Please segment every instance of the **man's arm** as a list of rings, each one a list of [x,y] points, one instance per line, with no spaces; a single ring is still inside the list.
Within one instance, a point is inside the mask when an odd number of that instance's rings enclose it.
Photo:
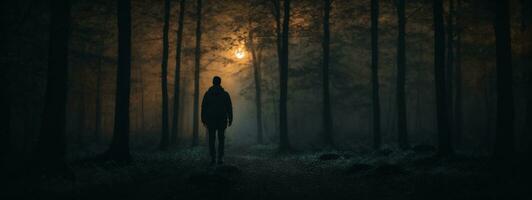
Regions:
[[[233,115],[232,104],[230,96],[227,92],[226,94],[226,99],[227,97],[226,103],[227,111],[228,125],[231,126],[233,119]]]

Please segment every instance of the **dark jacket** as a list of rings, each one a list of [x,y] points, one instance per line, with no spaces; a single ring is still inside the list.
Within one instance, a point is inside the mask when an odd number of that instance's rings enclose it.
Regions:
[[[228,123],[231,124],[233,119],[232,105],[231,100],[229,95],[222,87],[218,85],[214,85],[208,89],[203,98],[201,109],[201,120],[207,127],[218,128],[226,128]]]

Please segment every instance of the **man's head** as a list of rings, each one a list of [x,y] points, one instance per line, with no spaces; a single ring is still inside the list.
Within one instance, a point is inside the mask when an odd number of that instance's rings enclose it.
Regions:
[[[216,75],[213,79],[213,85],[219,85],[217,86],[221,85],[221,78],[217,76]]]

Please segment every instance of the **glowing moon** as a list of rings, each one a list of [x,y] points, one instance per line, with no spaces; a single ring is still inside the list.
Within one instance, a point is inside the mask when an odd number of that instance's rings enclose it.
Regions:
[[[245,57],[245,55],[244,51],[243,51],[240,49],[236,51],[235,54],[236,58],[241,59]]]

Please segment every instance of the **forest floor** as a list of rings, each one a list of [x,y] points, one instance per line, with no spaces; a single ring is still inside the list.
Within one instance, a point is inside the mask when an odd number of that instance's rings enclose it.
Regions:
[[[95,162],[82,159],[74,160],[68,164],[74,174],[71,178],[57,177],[42,178],[38,181],[18,180],[1,187],[8,190],[0,196],[1,199],[148,199],[251,199],[255,200],[266,199],[447,199],[519,199],[530,196],[530,182],[517,171],[508,170],[503,176],[497,176],[491,168],[487,159],[467,157],[439,158],[432,156],[431,150],[421,148],[416,151],[402,151],[386,150],[375,152],[358,153],[347,151],[300,152],[285,154],[278,153],[274,147],[261,145],[244,148],[228,148],[224,165],[213,166],[209,164],[207,149],[202,147],[182,149],[174,149],[164,152],[153,151],[133,154],[134,161],[130,165],[111,162]]]

